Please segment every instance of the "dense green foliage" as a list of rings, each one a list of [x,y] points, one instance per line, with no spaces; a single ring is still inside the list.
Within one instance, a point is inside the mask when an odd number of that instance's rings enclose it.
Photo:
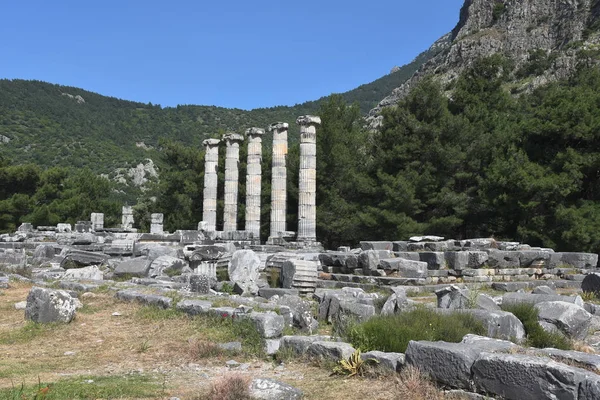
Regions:
[[[376,316],[365,322],[352,326],[346,333],[346,339],[351,342],[354,347],[366,351],[378,350],[379,351],[404,353],[410,340],[442,341],[459,343],[465,335],[469,333],[483,335],[486,331],[482,324],[469,314],[458,312],[445,315],[423,307],[408,312],[387,316]]]
[[[120,213],[122,202],[117,194],[113,193],[113,186],[107,179],[96,176],[88,169],[73,171],[62,168],[51,168],[44,171],[32,164],[0,167],[0,231],[14,231],[23,222],[31,222],[34,226],[45,225],[55,225],[61,222],[68,222],[73,224],[79,220],[89,220],[91,212],[105,212],[108,226],[115,226]]]
[[[565,350],[573,350],[572,342],[562,334],[557,332],[549,332],[543,329],[538,320],[538,310],[532,303],[521,303],[513,305],[503,305],[501,309],[512,313],[522,322],[527,336],[527,346],[539,348],[553,348]]]
[[[0,158],[10,157],[14,163],[34,163],[42,167],[60,166],[69,167],[88,167],[96,173],[114,174],[115,169],[135,166],[147,157],[157,161],[161,138],[199,148],[203,139],[221,132],[230,131],[242,132],[251,126],[266,127],[273,122],[280,121],[290,123],[290,142],[297,141],[299,130],[294,121],[300,115],[313,114],[317,111],[321,102],[327,101],[329,96],[293,106],[279,106],[252,110],[228,109],[222,107],[186,105],[162,108],[158,105],[138,103],[104,96],[77,88],[55,85],[39,81],[11,80],[0,80],[0,134],[10,139],[8,143],[0,142]],[[436,51],[428,50],[419,55],[413,62],[390,74],[341,95],[349,103],[357,102],[363,113],[367,112],[394,89],[405,81],[425,62],[435,55]]]

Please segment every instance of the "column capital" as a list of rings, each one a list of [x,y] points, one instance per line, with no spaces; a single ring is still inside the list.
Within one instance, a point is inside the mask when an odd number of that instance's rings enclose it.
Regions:
[[[296,123],[301,126],[312,125],[321,125],[321,119],[319,116],[305,115],[306,116],[301,116],[297,118]]]
[[[220,139],[207,139],[202,142],[203,146],[207,147],[211,147],[218,146],[220,142]]]
[[[289,126],[289,124],[284,122],[277,122],[270,125],[269,124],[268,131],[270,132],[275,131],[279,131],[277,132],[288,130]]]
[[[254,137],[261,136],[265,134],[265,130],[261,128],[253,127],[251,128],[250,128],[245,131],[245,135],[248,137]]]
[[[228,146],[233,143],[240,143],[244,141],[244,136],[241,135],[236,133],[230,132],[227,133],[223,135],[223,139],[226,143]]]

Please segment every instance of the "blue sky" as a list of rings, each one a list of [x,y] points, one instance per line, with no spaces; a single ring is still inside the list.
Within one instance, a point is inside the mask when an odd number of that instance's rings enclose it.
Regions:
[[[343,92],[374,80],[389,72],[393,66],[406,64],[457,23],[463,0],[373,1],[305,0],[300,2],[280,0],[222,0],[215,2],[184,0],[101,0],[97,1],[67,0],[4,1],[0,29],[0,78],[34,79],[72,86],[124,99],[170,106],[181,104],[214,105],[247,109],[294,104],[316,99],[334,92]]]

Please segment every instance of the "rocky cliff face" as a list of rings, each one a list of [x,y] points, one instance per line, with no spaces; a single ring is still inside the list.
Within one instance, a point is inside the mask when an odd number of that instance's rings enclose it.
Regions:
[[[600,11],[600,0],[465,0],[458,23],[451,33],[449,46],[419,69],[414,76],[384,99],[369,114],[369,119],[372,126],[377,126],[380,120],[379,114],[382,108],[395,104],[420,80],[425,76],[434,74],[443,83],[447,83],[455,79],[463,70],[471,65],[476,59],[500,53],[514,61],[514,71],[518,71],[529,59],[532,52],[541,50],[552,57],[552,61],[547,69],[533,78],[529,78],[517,92],[530,90],[550,81],[567,77],[573,72],[577,65],[578,55],[582,49],[598,50],[600,41],[597,33]],[[515,75],[515,84],[520,84],[518,79]]]

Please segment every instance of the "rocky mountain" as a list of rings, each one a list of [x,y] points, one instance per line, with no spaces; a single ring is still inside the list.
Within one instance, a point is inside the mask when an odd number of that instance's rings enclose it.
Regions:
[[[538,86],[571,76],[580,62],[595,62],[600,52],[600,37],[598,33],[600,26],[600,1],[596,0],[465,0],[458,23],[449,36],[441,39],[445,48],[434,57],[422,65],[412,77],[394,90],[369,112],[370,125],[376,128],[381,120],[380,114],[382,109],[395,104],[407,94],[414,85],[426,76],[433,75],[450,89],[453,81],[477,59],[501,53],[512,63],[512,81],[509,90],[513,93],[529,92]]]

